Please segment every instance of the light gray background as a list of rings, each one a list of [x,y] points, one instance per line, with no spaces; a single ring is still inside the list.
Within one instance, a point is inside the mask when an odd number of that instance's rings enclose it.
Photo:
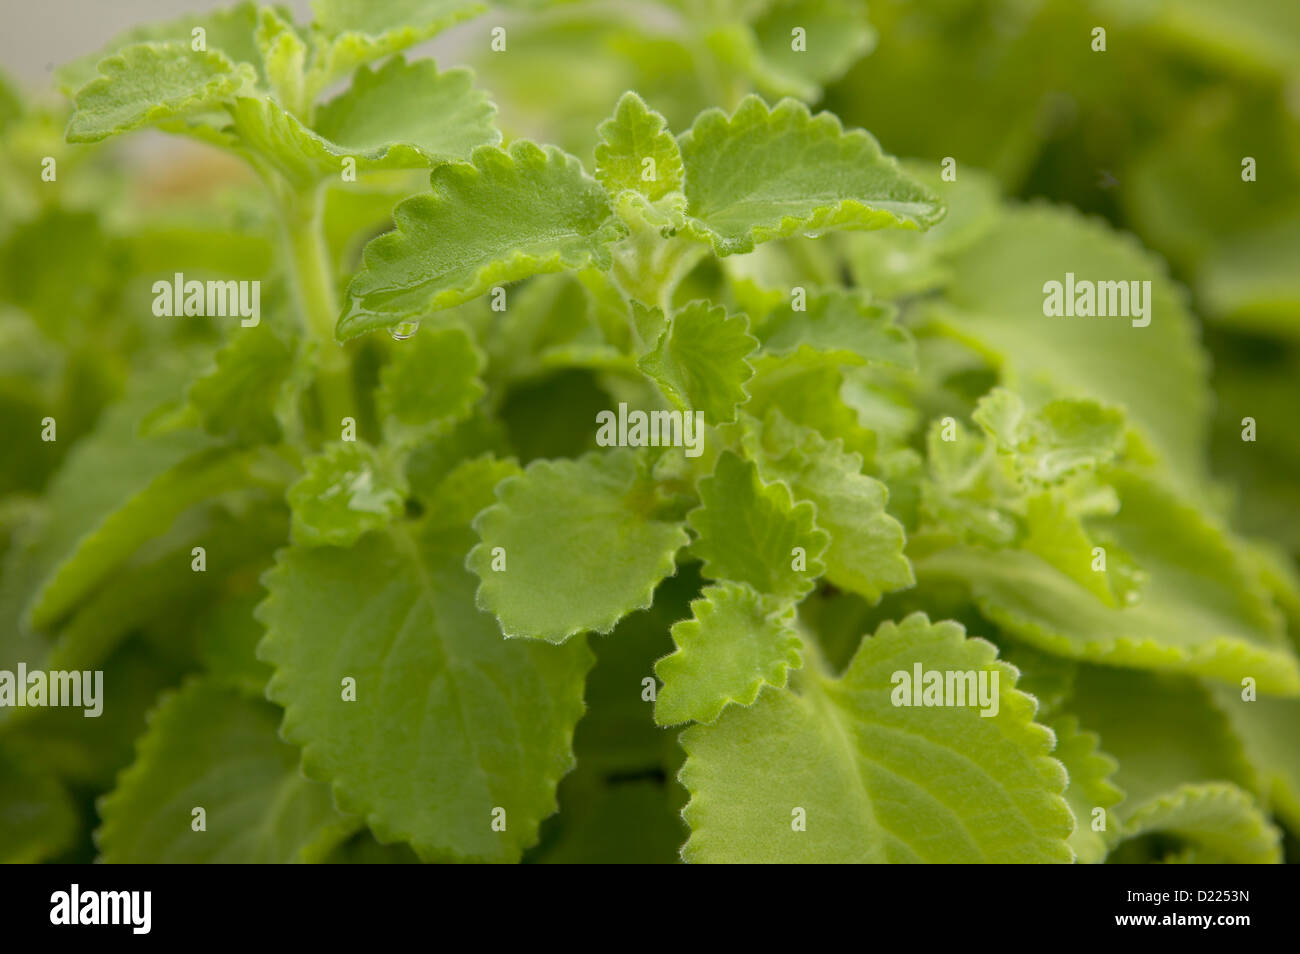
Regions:
[[[236,0],[0,0],[0,67],[27,89],[36,90],[49,85],[52,69],[65,61],[102,49],[116,34],[138,24],[231,5]],[[310,20],[310,0],[273,0],[294,11],[299,22]]]

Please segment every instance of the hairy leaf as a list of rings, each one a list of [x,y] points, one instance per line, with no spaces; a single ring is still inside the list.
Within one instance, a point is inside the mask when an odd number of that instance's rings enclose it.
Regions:
[[[995,648],[983,640],[968,639],[959,625],[914,614],[899,624],[886,623],[863,642],[842,678],[807,669],[789,690],[765,689],[753,707],[729,707],[714,724],[689,728],[681,738],[688,757],[680,777],[693,796],[683,813],[693,830],[682,854],[687,861],[716,862],[1069,862],[1071,817],[1062,795],[1067,781],[1060,763],[1051,758],[1052,733],[1033,722],[1034,702],[1014,688],[1015,670],[997,661]],[[905,707],[892,704],[894,672],[912,673],[915,664],[931,671],[958,670],[998,674],[998,714],[987,719],[973,706]]]
[[[684,411],[701,411],[706,422],[717,425],[734,421],[736,407],[748,399],[744,385],[754,373],[746,358],[757,348],[757,342],[748,332],[748,322],[744,315],[728,315],[724,308],[697,299],[676,312],[652,351],[641,358],[637,366],[656,381],[672,402]]]
[[[796,504],[787,486],[781,483],[764,484],[754,463],[727,451],[719,457],[713,474],[700,481],[699,492],[702,505],[688,514],[688,523],[697,536],[690,552],[704,562],[703,574],[711,579],[747,583],[761,594],[769,594],[795,601],[808,592],[825,568],[820,559],[829,541],[828,534],[814,523],[815,507],[804,500]]]
[[[431,435],[444,427],[469,417],[474,405],[487,393],[479,377],[485,363],[484,357],[467,333],[459,327],[429,329],[399,343],[393,360],[382,369],[376,399],[376,409],[384,425],[386,436],[392,443],[403,444]]]
[[[628,189],[637,192],[652,202],[681,189],[683,175],[682,158],[676,141],[668,130],[663,116],[648,107],[642,98],[630,90],[620,98],[613,117],[601,124],[598,131],[602,140],[595,149],[595,176],[613,196]]]
[[[258,653],[277,670],[267,693],[286,708],[283,737],[303,747],[303,768],[310,777],[330,782],[340,808],[364,816],[380,842],[407,840],[424,860],[513,861],[535,841],[541,820],[555,810],[556,783],[572,767],[571,733],[583,710],[583,680],[594,658],[582,638],[561,647],[534,641],[502,640],[497,621],[474,606],[475,578],[463,568],[464,555],[474,541],[467,516],[488,503],[498,464],[484,459],[466,462],[438,497],[450,503],[446,516],[363,536],[351,548],[286,549],[265,582],[270,595],[258,612],[268,631]],[[493,828],[495,809],[503,810],[504,830]],[[345,699],[346,680],[354,680],[355,702]]]
[[[295,543],[305,546],[351,546],[365,532],[383,528],[402,513],[407,493],[405,481],[381,452],[361,442],[349,441],[329,444],[322,453],[306,460],[306,472],[287,492],[292,512],[292,538]]]
[[[771,109],[758,97],[747,97],[730,117],[716,109],[704,112],[679,140],[684,165],[689,230],[700,238],[711,242],[719,256],[751,251],[756,243],[796,234],[834,229],[871,229],[887,227],[926,228],[942,218],[942,206],[925,188],[901,171],[895,161],[883,155],[877,142],[863,130],[845,131],[835,117],[824,113],[813,117],[805,106],[793,100],[783,100]]]
[[[652,490],[638,473],[637,456],[627,449],[589,454],[577,460],[535,461],[519,476],[508,478],[497,486],[497,500],[473,521],[480,540],[469,553],[467,564],[481,580],[477,605],[497,615],[501,630],[507,637],[530,637],[558,643],[586,630],[608,633],[623,615],[650,606],[656,585],[674,572],[675,555],[688,541],[681,524],[655,518]]]
[[[73,142],[93,142],[155,122],[187,116],[223,102],[255,78],[252,68],[243,64],[237,66],[219,51],[196,51],[183,43],[162,44],[148,43],[131,46],[99,63],[100,76],[81,89],[73,100],[75,109],[66,137]]]
[[[655,721],[665,726],[689,721],[712,722],[729,702],[745,706],[752,704],[765,684],[784,688],[789,670],[801,666],[801,641],[793,626],[793,610],[776,604],[742,583],[725,583],[705,588],[700,599],[692,603],[693,618],[675,624],[671,631],[677,650],[657,663],[654,670],[664,686],[658,692],[655,708]]]
[[[101,826],[95,835],[104,863],[282,863],[318,860],[351,833],[360,822],[340,815],[333,807],[328,788],[303,777],[298,768],[298,751],[277,738],[278,711],[267,703],[197,680],[166,696],[150,716],[148,728],[139,741],[136,761],[119,777],[117,787],[100,802]],[[204,809],[205,829],[195,830],[195,808]]]
[[[545,149],[519,139],[506,151],[490,146],[475,150],[470,165],[456,163],[439,167],[432,172],[433,194],[410,197],[394,209],[395,230],[371,242],[366,248],[362,268],[349,286],[349,303],[336,332],[343,340],[379,328],[419,318],[425,313],[467,301],[495,286],[539,273],[611,264],[607,244],[621,236],[623,228],[611,219],[607,197],[600,185],[586,176],[577,160],[552,147]]]
[[[834,354],[849,363],[879,363],[910,369],[916,365],[915,345],[909,335],[895,324],[896,311],[892,306],[873,303],[860,293],[838,289],[809,293],[804,308],[796,312],[792,302],[787,302],[766,317],[755,331],[767,353],[786,354],[804,346]]]

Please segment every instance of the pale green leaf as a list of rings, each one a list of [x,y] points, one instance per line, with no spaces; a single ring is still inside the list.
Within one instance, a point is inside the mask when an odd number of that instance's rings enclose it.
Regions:
[[[836,117],[823,113],[813,117],[802,103],[785,99],[771,109],[758,97],[747,97],[730,117],[718,109],[705,111],[679,140],[685,168],[688,228],[699,237],[712,243],[719,256],[751,251],[756,243],[791,235],[833,229],[871,229],[887,227],[926,228],[940,220],[943,208],[926,189],[902,172],[895,161],[883,155],[877,142],[863,130],[845,131]]]
[[[262,7],[258,9],[258,25],[254,35],[262,61],[264,75],[273,94],[287,108],[294,109],[305,105],[303,84],[308,48],[291,21],[282,17],[274,8]]]
[[[228,436],[245,443],[272,443],[282,434],[275,410],[295,364],[295,347],[278,335],[267,322],[254,327],[237,329],[215,355],[213,365],[190,385],[188,402],[205,430],[216,436]]]
[[[267,693],[286,708],[283,736],[303,748],[303,767],[309,776],[331,782],[340,808],[364,816],[380,842],[408,840],[424,860],[514,861],[535,841],[541,820],[555,810],[556,783],[572,767],[571,733],[583,710],[583,680],[594,659],[583,638],[561,647],[538,642],[502,639],[496,620],[474,607],[475,578],[462,565],[474,538],[468,524],[400,524],[362,537],[352,548],[286,549],[265,581],[270,595],[258,612],[269,631],[258,652],[277,669]],[[484,458],[464,464],[453,510],[463,516],[489,503],[496,463]],[[343,679],[355,679],[355,701],[343,701]],[[504,809],[505,830],[493,830],[493,809]]]
[[[465,331],[458,326],[425,330],[397,344],[393,360],[380,371],[380,386],[376,394],[376,407],[389,441],[400,444],[418,440],[470,416],[474,405],[487,393],[479,377],[485,364],[485,358]]]
[[[1129,420],[1153,445],[1185,488],[1195,486],[1203,472],[1209,409],[1206,359],[1198,345],[1195,325],[1181,292],[1168,277],[1163,264],[1129,238],[1067,210],[1035,205],[1009,211],[978,241],[951,256],[952,279],[944,303],[933,311],[957,336],[980,345],[1000,367],[1004,383],[1021,391],[1038,385],[1065,397],[1088,397],[1126,410]],[[1135,317],[1050,317],[1044,314],[1046,282],[1066,283],[1068,272],[1078,281],[1151,282],[1149,299],[1142,293],[1149,325],[1134,327]]]
[[[1125,795],[1109,781],[1116,769],[1117,761],[1099,749],[1099,740],[1096,734],[1081,729],[1076,718],[1070,715],[1061,715],[1044,723],[1056,734],[1057,744],[1052,754],[1065,766],[1069,779],[1065,797],[1075,818],[1075,829],[1069,840],[1079,862],[1090,864],[1099,863],[1105,859],[1110,847],[1117,839],[1120,819],[1112,810]],[[1094,815],[1098,809],[1102,810],[1104,827],[1101,831],[1093,830],[1097,820]]]
[[[1125,822],[1134,810],[1173,791],[1185,783],[1223,782],[1244,785],[1250,783],[1250,769],[1225,717],[1213,706],[1206,688],[1191,678],[1087,665],[1079,667],[1067,710],[1078,717],[1081,725],[1100,736],[1100,747],[1119,762],[1111,781],[1126,794],[1117,812]]]
[[[847,451],[859,454],[867,461],[874,459],[877,445],[875,435],[862,424],[856,409],[849,404],[845,395],[845,378],[836,356],[803,348],[786,355],[760,355],[751,360],[756,373],[747,385],[751,398],[743,410],[761,421],[774,409],[791,421],[819,432],[828,440],[842,440]]]
[[[357,66],[403,50],[427,40],[453,25],[483,12],[487,6],[478,0],[387,0],[379,4],[371,0],[313,0],[312,6],[315,16],[314,52],[306,80],[308,95],[313,95],[349,73]]]
[[[755,332],[767,353],[786,354],[804,346],[832,354],[848,363],[877,363],[911,369],[916,365],[915,345],[910,336],[895,324],[896,308],[887,304],[873,303],[861,292],[831,288],[825,290],[808,292],[804,308],[796,312],[791,301],[786,301],[760,323]]]
[[[629,91],[620,98],[613,117],[602,123],[598,130],[601,140],[595,150],[595,176],[613,196],[631,189],[653,202],[681,189],[683,176],[682,158],[676,141],[667,127],[664,117],[647,106],[644,100],[634,92]]]
[[[864,474],[861,456],[844,451],[841,440],[828,441],[816,431],[791,424],[777,411],[772,411],[758,439],[750,438],[749,445],[758,463],[760,473],[768,480],[780,480],[789,486],[794,498],[814,503],[816,525],[830,534],[829,544],[823,556],[829,582],[876,602],[883,593],[914,585],[915,579],[909,562],[903,553],[905,534],[897,520],[885,511],[889,492],[883,483]]]
[[[966,579],[983,614],[1008,632],[1048,652],[1114,665],[1178,671],[1230,682],[1254,675],[1265,692],[1300,693],[1300,666],[1285,640],[1280,617],[1250,564],[1227,534],[1200,510],[1144,479],[1115,470],[1105,478],[1116,487],[1123,505],[1116,516],[1091,521],[1091,526],[1115,540],[1148,575],[1144,586],[1119,606],[1106,605],[1091,591],[1036,556],[1022,550],[991,551],[974,547],[947,549],[914,561],[919,577],[938,576]]]
[[[688,513],[687,521],[697,537],[691,548],[692,554],[704,562],[703,572],[706,577],[748,584],[760,593],[796,600],[806,594],[825,570],[821,558],[829,542],[828,534],[815,524],[815,507],[807,501],[794,502],[789,488],[783,483],[764,484],[754,463],[725,451],[718,459],[714,473],[699,482],[700,507]]]
[[[361,824],[336,812],[327,787],[303,777],[298,767],[298,750],[277,738],[278,709],[264,702],[196,679],[165,698],[150,716],[148,727],[139,741],[136,761],[119,777],[117,787],[99,803],[102,824],[95,836],[104,863],[283,863],[319,860]],[[193,809],[204,808],[206,830],[194,831]]]
[[[328,444],[323,452],[308,459],[305,474],[289,488],[288,498],[292,511],[292,540],[302,546],[350,546],[366,532],[383,528],[403,512],[407,491],[405,480],[383,453],[362,442],[345,441]]]
[[[705,588],[700,598],[691,604],[693,618],[673,625],[671,632],[677,650],[657,663],[654,671],[663,685],[656,696],[655,721],[662,725],[673,725],[689,721],[712,722],[730,702],[745,706],[752,704],[764,685],[785,687],[789,670],[800,667],[802,641],[793,628],[793,608],[774,603],[743,583],[725,583]]]
[[[1055,483],[1079,470],[1092,469],[1112,461],[1122,450],[1125,424],[1124,415],[1119,411],[1090,400],[1058,399],[1033,412],[1027,409],[1018,394],[1003,388],[996,388],[979,401],[972,417],[993,439],[998,450],[1013,457],[1018,478],[1044,483]]]
[[[674,314],[666,330],[662,332],[653,350],[640,359],[637,366],[657,382],[667,397],[682,410],[702,412],[707,423],[715,425],[734,421],[736,407],[748,399],[744,385],[754,373],[746,358],[757,348],[758,343],[748,332],[748,321],[744,315],[728,315],[725,309],[703,300],[689,302]]]
[[[984,640],[968,639],[959,625],[914,614],[900,624],[886,623],[863,642],[846,672],[839,679],[812,669],[801,670],[788,690],[765,689],[754,706],[728,708],[713,725],[689,727],[681,736],[688,758],[680,776],[693,797],[683,813],[692,830],[682,856],[696,862],[1069,862],[1071,814],[1062,796],[1067,776],[1051,755],[1052,733],[1033,722],[1034,702],[1014,688],[1015,670],[997,661],[995,648]],[[893,704],[895,672],[911,674],[916,664],[928,671],[959,671],[998,676],[996,716],[986,717],[974,706],[916,707]]]
[[[501,137],[494,125],[496,109],[484,93],[473,88],[473,73],[462,68],[439,72],[433,60],[406,62],[398,56],[375,70],[359,68],[348,90],[318,108],[312,128],[329,142],[333,156],[349,155],[358,159],[358,168],[387,168],[418,167],[468,158],[477,146],[499,143]],[[331,169],[336,172],[340,165],[335,157]]]
[[[579,161],[550,146],[546,150],[520,139],[506,151],[490,146],[475,150],[470,165],[458,163],[441,166],[432,173],[433,193],[409,198],[394,209],[395,230],[367,244],[362,268],[350,285],[348,306],[336,331],[342,340],[471,300],[494,286],[539,273],[610,265],[609,243],[622,236],[624,228],[613,220],[605,190],[583,172]]]
[[[233,114],[240,137],[296,184],[306,187],[321,180],[340,176],[344,169],[377,170],[427,167],[468,158],[476,146],[496,143],[501,137],[493,125],[495,109],[482,92],[472,88],[472,74],[465,70],[439,72],[431,59],[408,63],[398,57],[374,72],[360,69],[351,87],[322,107],[312,128],[270,98],[242,96],[235,101]]]
[[[480,540],[468,555],[467,564],[481,579],[477,605],[496,614],[505,635],[561,642],[587,630],[606,633],[627,613],[650,606],[656,584],[674,571],[676,552],[689,541],[680,523],[657,519],[652,485],[638,471],[637,455],[627,450],[588,454],[577,460],[534,461],[522,475],[504,480],[497,487],[497,500],[473,521]]]
[[[1209,853],[1210,857],[1231,862],[1253,864],[1282,862],[1281,833],[1261,810],[1249,793],[1229,783],[1185,784],[1130,811],[1125,818],[1123,833],[1126,838],[1156,833],[1175,836]]]
[[[1261,696],[1245,700],[1242,687],[1214,685],[1209,687],[1216,706],[1227,718],[1254,772],[1255,782],[1253,786],[1266,807],[1282,817],[1292,827],[1300,831],[1300,700]]]
[[[189,429],[142,436],[140,422],[162,402],[180,394],[189,375],[186,367],[164,362],[152,374],[139,376],[122,402],[108,409],[96,431],[72,448],[50,485],[43,513],[24,528],[6,557],[5,571],[0,578],[0,616],[14,632],[21,617],[24,627],[49,628],[145,541],[163,534],[179,514],[196,503],[253,482],[249,456],[220,448],[210,436]]]
[[[236,65],[218,51],[199,52],[182,43],[165,44],[147,43],[129,47],[99,63],[100,76],[77,92],[74,102],[75,111],[66,133],[70,142],[93,142],[155,122],[185,117],[220,104],[256,79],[252,68],[244,64]]]
[[[67,95],[72,95],[96,77],[96,65],[109,55],[120,52],[126,47],[146,42],[195,44],[199,35],[195,32],[201,28],[204,45],[208,50],[222,52],[234,63],[258,64],[259,51],[254,37],[259,17],[259,6],[247,0],[225,8],[186,15],[170,21],[146,23],[133,27],[116,37],[102,50],[74,60],[58,68],[55,74],[60,90]]]

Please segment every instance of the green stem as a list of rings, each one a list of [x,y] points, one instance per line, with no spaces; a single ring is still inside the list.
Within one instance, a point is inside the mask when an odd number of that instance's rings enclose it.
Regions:
[[[357,415],[348,358],[334,339],[334,329],[339,311],[329,254],[322,227],[323,189],[313,186],[297,192],[287,190],[282,202],[284,227],[290,258],[294,290],[301,318],[308,333],[317,343],[319,364],[316,382],[322,414],[327,430],[340,424],[343,417]]]
[[[663,238],[651,227],[642,225],[636,228],[615,253],[612,277],[625,296],[649,306],[656,306],[667,316],[671,316],[673,295],[678,285],[707,252],[706,246],[682,237]],[[641,341],[638,329],[633,326],[633,336],[639,345],[654,344]]]

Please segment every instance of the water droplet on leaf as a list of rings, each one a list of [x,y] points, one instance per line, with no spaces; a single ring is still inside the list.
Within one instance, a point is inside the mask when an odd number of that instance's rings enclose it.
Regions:
[[[411,337],[418,331],[420,326],[419,322],[403,322],[390,328],[390,335],[395,340],[405,340]]]

